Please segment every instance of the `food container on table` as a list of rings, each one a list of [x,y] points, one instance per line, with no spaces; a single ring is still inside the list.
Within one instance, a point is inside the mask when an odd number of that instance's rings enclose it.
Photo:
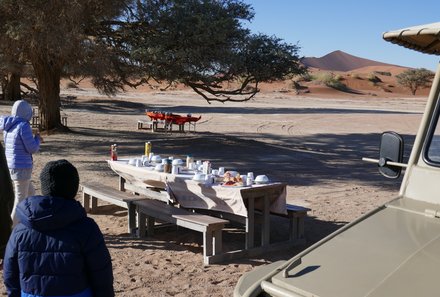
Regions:
[[[206,178],[205,174],[201,173],[195,173],[192,179],[193,180],[199,182],[205,182],[205,178]]]
[[[151,158],[151,162],[154,163],[161,163],[161,159],[162,160],[160,156],[161,155],[153,155]]]
[[[172,160],[172,165],[177,166],[181,166],[183,165],[183,161],[180,159],[176,159]]]
[[[266,175],[259,175],[254,179],[256,180],[254,180],[256,184],[264,184],[269,183],[270,180],[269,179]]]

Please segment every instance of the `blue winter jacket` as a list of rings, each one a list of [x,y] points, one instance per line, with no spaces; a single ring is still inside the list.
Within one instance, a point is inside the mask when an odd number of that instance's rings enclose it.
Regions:
[[[29,122],[32,117],[32,108],[30,104],[24,100],[20,100],[15,102],[12,108],[11,116],[0,117],[0,130],[3,130],[4,136],[5,150],[8,166],[11,169],[31,169],[33,165],[32,158],[32,154],[38,151],[40,147],[40,138],[37,136],[34,137],[32,133],[32,129]]]
[[[87,217],[83,208],[79,202],[71,199],[43,196],[32,196],[19,203],[17,211],[20,222],[14,229],[8,242],[5,254],[3,275],[6,288],[9,296],[14,297],[24,296],[29,297],[51,296],[88,297],[114,297],[112,267],[110,255],[98,226],[93,219]]]

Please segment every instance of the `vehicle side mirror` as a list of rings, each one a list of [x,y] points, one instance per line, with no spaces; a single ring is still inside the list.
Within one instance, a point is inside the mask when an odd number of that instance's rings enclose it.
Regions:
[[[379,168],[379,172],[385,177],[394,179],[400,177],[401,172],[402,168],[399,166],[393,166],[388,164],[388,162],[393,162],[402,163],[403,157],[403,139],[400,135],[395,132],[384,132],[381,138],[380,149],[379,162],[378,164]]]

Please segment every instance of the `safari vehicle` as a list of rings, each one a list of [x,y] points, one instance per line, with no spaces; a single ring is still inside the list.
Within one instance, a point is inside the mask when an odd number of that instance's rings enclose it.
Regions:
[[[396,133],[384,133],[382,137],[379,160],[375,160],[378,164],[380,172],[387,177],[399,177],[402,167],[406,167],[405,173],[398,196],[389,202],[341,228],[287,261],[276,262],[256,269],[242,276],[235,289],[234,296],[290,296],[349,297],[366,296],[370,297],[383,296],[439,296],[440,280],[440,124],[440,66],[438,66],[427,104],[408,163],[402,165],[402,139]],[[424,53],[440,55],[440,22],[383,33],[383,39]]]

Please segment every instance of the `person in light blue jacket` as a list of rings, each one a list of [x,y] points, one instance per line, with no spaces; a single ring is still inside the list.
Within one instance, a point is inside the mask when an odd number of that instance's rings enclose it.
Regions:
[[[29,122],[32,117],[32,107],[26,100],[19,100],[14,103],[10,116],[0,117],[0,128],[3,132],[5,147],[5,153],[10,173],[14,186],[15,197],[14,206],[11,214],[14,227],[18,222],[16,211],[16,207],[21,201],[35,193],[31,179],[33,164],[32,154],[39,151],[41,139],[39,133],[33,134],[32,129]]]

